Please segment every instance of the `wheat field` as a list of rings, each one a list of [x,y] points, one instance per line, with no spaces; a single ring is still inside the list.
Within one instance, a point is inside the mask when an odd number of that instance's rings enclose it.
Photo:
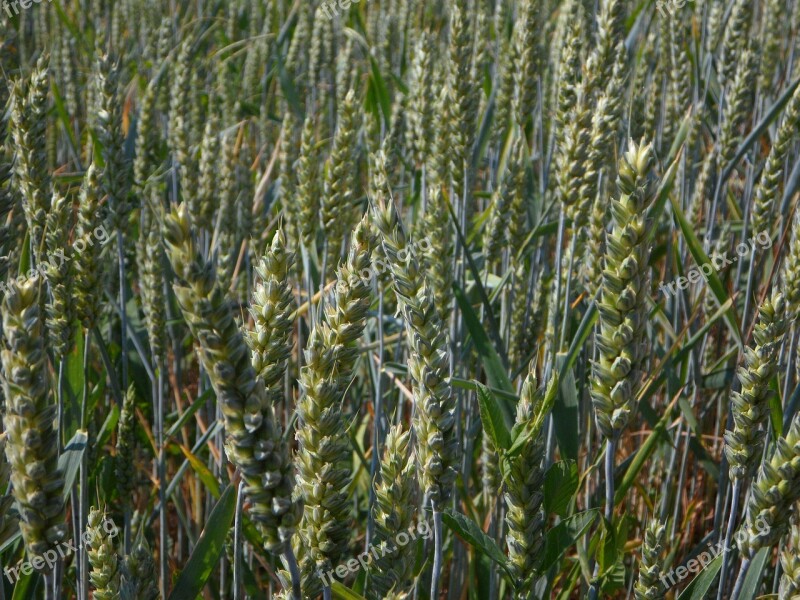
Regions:
[[[0,0],[0,600],[239,600],[260,598],[345,600],[800,599],[800,1],[778,0]]]

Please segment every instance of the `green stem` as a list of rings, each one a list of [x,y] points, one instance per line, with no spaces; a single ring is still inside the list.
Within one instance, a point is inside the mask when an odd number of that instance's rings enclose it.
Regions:
[[[291,546],[291,542],[287,540],[284,556],[286,560],[287,566],[290,572],[291,579],[293,600],[301,600],[301,578],[295,555]]]
[[[742,479],[735,479],[732,488],[732,504],[725,539],[723,550],[722,566],[720,572],[720,580],[717,597],[717,600],[722,600],[728,579],[726,577],[731,546],[735,526],[737,519],[741,483]]]
[[[434,559],[432,571],[431,586],[431,592],[430,596],[432,600],[436,600],[439,596],[439,590],[441,577],[442,565],[443,539],[442,517],[441,512],[437,507],[436,502],[432,500],[431,502],[433,514],[434,526]]]
[[[119,275],[119,283],[120,287],[119,291],[120,303],[121,329],[121,338],[122,382],[123,389],[127,389],[128,383],[128,365],[127,342],[127,310],[126,312],[125,275],[124,238],[121,228],[117,232],[118,253]]]
[[[244,499],[244,480],[241,480],[238,486],[234,525],[234,544],[233,549],[234,553],[233,568],[233,580],[232,584],[233,600],[241,600],[242,555],[241,549],[242,543],[241,535],[242,527],[242,515]]]
[[[159,561],[161,585],[160,589],[162,598],[166,598],[168,591],[168,575],[167,554],[165,550],[167,546],[166,491],[166,466],[165,461],[163,428],[164,410],[163,387],[163,373],[160,365],[157,369],[156,388],[154,396],[156,400],[156,437],[158,457],[157,464],[159,486],[158,490],[159,498],[159,536],[161,548],[159,555]]]
[[[88,460],[87,451],[82,452],[79,470],[79,480],[78,529],[81,535],[86,530],[88,495]],[[86,430],[88,437],[87,418],[89,382],[89,353],[91,345],[91,341],[88,331],[85,333],[83,364],[83,382],[80,427]],[[88,556],[85,544],[79,544],[79,592],[81,600],[88,600]]]
[[[731,596],[731,600],[738,600],[741,594],[745,579],[751,563],[750,559],[743,559],[737,579]]]

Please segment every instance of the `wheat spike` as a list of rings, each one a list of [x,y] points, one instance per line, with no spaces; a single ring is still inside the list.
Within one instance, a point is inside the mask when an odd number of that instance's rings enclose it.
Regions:
[[[535,374],[530,370],[522,387],[516,415],[516,426],[530,436],[520,453],[508,462],[505,497],[507,508],[506,522],[508,527],[507,541],[509,562],[517,597],[526,598],[531,596],[541,566],[546,520],[543,504],[545,438],[542,429],[545,418],[552,408],[553,396],[537,386]]]
[[[214,388],[225,421],[226,451],[232,462],[239,468],[246,483],[244,492],[251,504],[249,514],[264,532],[267,549],[280,554],[293,533],[297,518],[297,506],[291,499],[293,483],[288,451],[264,384],[251,365],[250,353],[234,320],[224,292],[217,283],[211,265],[200,258],[194,249],[186,206],[182,204],[166,217],[164,235],[170,261],[180,281],[174,287],[179,305],[191,332],[200,345],[199,356]]]
[[[384,453],[380,467],[380,480],[375,486],[375,504],[373,512],[375,523],[375,536],[371,546],[379,547],[383,544],[388,545],[390,550],[371,563],[368,572],[371,597],[376,600],[384,598],[391,593],[399,594],[407,591],[407,584],[413,565],[413,543],[402,546],[393,543],[399,533],[407,531],[412,524],[415,511],[415,468],[411,452],[411,432],[403,430],[401,426],[394,426],[387,432]]]
[[[152,80],[145,89],[141,102],[137,131],[136,146],[136,154],[133,167],[134,175],[133,179],[137,188],[143,189],[158,163],[158,146],[160,141],[159,132],[156,122],[155,106],[158,89],[158,80]]]
[[[414,416],[414,430],[417,442],[416,452],[422,489],[425,497],[441,507],[450,494],[455,475],[455,468],[459,447],[454,435],[455,401],[447,379],[449,372],[446,344],[446,332],[435,306],[431,287],[421,268],[414,248],[409,245],[392,206],[375,203],[375,221],[381,233],[383,248],[390,266],[394,288],[405,323],[409,353],[409,369],[416,408]]]
[[[652,199],[648,184],[651,150],[650,145],[637,145],[630,140],[628,150],[620,161],[617,183],[620,193],[619,199],[612,202],[613,229],[607,238],[601,295],[598,305],[600,324],[597,340],[599,359],[593,363],[592,396],[598,428],[607,439],[615,439],[627,425],[632,411],[640,376],[646,318],[645,296],[649,289],[646,265],[648,253],[644,240],[646,232],[645,211]]]
[[[795,600],[800,594],[800,553],[800,527],[797,523],[797,508],[795,505],[795,511],[792,524],[788,534],[788,542],[781,550],[780,557],[780,561],[783,571],[781,578],[778,597],[778,600]]]
[[[50,209],[51,190],[49,169],[47,165],[46,143],[47,127],[47,109],[49,82],[49,59],[45,53],[39,59],[34,70],[26,84],[19,80],[12,89],[11,130],[15,149],[14,176],[13,185],[20,190],[23,207],[29,231],[34,258],[38,259],[41,250],[47,215]]]
[[[753,472],[762,453],[764,433],[762,427],[769,414],[768,398],[770,393],[769,383],[778,368],[777,359],[782,339],[786,329],[786,303],[781,293],[775,293],[770,298],[766,298],[759,308],[759,318],[753,332],[754,346],[744,348],[744,364],[737,372],[742,391],[733,393],[731,409],[733,413],[734,428],[725,432],[725,451],[728,459],[731,479],[743,479]]]
[[[514,24],[512,41],[513,47],[513,56],[514,100],[514,112],[517,122],[524,126],[532,113],[536,102],[537,92],[537,78],[541,63],[541,0],[523,0],[518,9],[520,14]]]
[[[140,237],[137,244],[137,259],[139,271],[140,296],[154,365],[159,369],[165,364],[166,356],[166,317],[165,310],[166,302],[164,290],[164,257],[159,228],[155,220],[154,208],[161,205],[160,192],[153,187],[147,190],[151,193],[151,205],[142,206],[141,214]]]
[[[781,272],[781,277],[782,291],[787,301],[787,314],[792,316],[792,320],[796,321],[798,317],[798,310],[800,307],[800,213],[796,214],[793,222],[791,236],[787,253]]]
[[[660,580],[662,569],[662,560],[665,526],[656,519],[652,517],[644,533],[641,550],[641,557],[639,561],[639,575],[634,590],[635,600],[662,600],[664,596],[663,585]]]
[[[67,243],[71,217],[71,203],[61,194],[54,192],[51,203],[51,208],[46,220],[45,242],[46,252],[42,258],[47,260],[42,264],[50,292],[46,308],[46,326],[50,345],[57,357],[64,357],[70,350],[75,337],[72,325],[74,314],[74,301],[72,291],[72,246]]]
[[[197,193],[188,198],[190,203],[194,204],[190,211],[198,226],[208,230],[212,229],[212,222],[219,185],[218,178],[218,163],[220,148],[219,118],[214,100],[209,99],[209,112],[202,139],[199,163],[199,173]]]
[[[752,105],[753,91],[753,81],[756,69],[756,55],[751,48],[747,48],[741,55],[735,73],[735,77],[726,99],[726,104],[723,111],[723,122],[720,130],[718,142],[718,168],[724,168],[733,158],[741,136],[740,129],[747,119]]]
[[[352,161],[354,154],[355,143],[359,128],[354,91],[350,90],[347,95],[339,113],[333,145],[327,168],[327,176],[325,180],[325,191],[320,209],[322,228],[327,244],[327,269],[332,273],[342,250],[346,235],[350,229],[354,212],[355,180],[353,176]]]
[[[99,319],[102,303],[102,290],[105,266],[105,261],[101,261],[102,244],[95,234],[99,231],[105,233],[105,240],[109,234],[105,229],[99,215],[101,208],[100,200],[101,194],[100,174],[94,164],[90,164],[84,177],[79,195],[78,220],[75,235],[78,240],[90,240],[94,238],[94,242],[76,256],[72,264],[74,271],[75,308],[77,316],[86,330],[91,330]]]
[[[274,235],[270,249],[255,267],[257,277],[249,309],[254,321],[254,328],[245,331],[245,339],[252,352],[253,367],[261,378],[274,402],[282,395],[282,385],[291,351],[290,337],[294,326],[292,315],[295,305],[292,287],[288,279],[294,260],[294,255],[287,251],[285,237],[279,229]]]
[[[750,0],[735,0],[723,35],[721,57],[718,70],[722,84],[727,85],[733,77],[738,65],[742,64],[745,60],[745,56],[742,56],[742,50],[746,45],[746,41],[752,20],[753,4]]]
[[[800,499],[800,415],[795,415],[790,427],[785,436],[775,440],[775,449],[770,458],[761,464],[757,478],[751,485],[745,520],[736,537],[740,551],[745,558],[750,559],[762,548],[771,546],[778,542],[787,529],[792,506]]]
[[[131,553],[125,557],[120,569],[120,600],[155,600],[158,596],[158,590],[155,579],[157,570],[151,551],[144,539],[140,539],[135,545]]]
[[[761,234],[770,234],[773,205],[779,198],[784,177],[784,166],[798,127],[800,123],[800,87],[795,91],[786,108],[785,115],[777,131],[775,138],[768,155],[765,166],[754,193],[753,204],[753,234],[757,236]]]
[[[125,138],[122,130],[123,124],[122,108],[125,104],[120,100],[119,81],[121,76],[119,63],[107,54],[100,57],[97,64],[97,90],[100,97],[96,128],[96,134],[102,145],[102,156],[105,164],[103,169],[102,186],[104,193],[108,196],[107,207],[110,223],[114,230],[126,232],[128,217],[133,207],[129,193],[132,182],[132,164],[125,151]]]
[[[361,277],[361,271],[369,267],[372,245],[366,223],[363,219],[353,233],[347,262],[339,268],[333,301],[326,306],[325,319],[317,324],[312,332],[305,351],[306,364],[300,372],[301,396],[297,406],[300,422],[296,435],[299,445],[297,460],[298,489],[304,501],[304,512],[299,532],[307,553],[301,561],[304,594],[311,596],[317,593],[321,583],[316,574],[336,566],[347,548],[351,533],[351,506],[348,489],[351,472],[351,449],[342,410],[342,396],[347,387],[358,353],[357,342],[364,330],[371,292],[368,281]]]
[[[131,506],[132,494],[135,488],[136,478],[135,460],[136,428],[136,416],[135,411],[136,399],[134,383],[131,383],[126,393],[120,415],[117,432],[116,451],[114,463],[117,487],[121,500],[126,507]]]
[[[120,600],[119,559],[114,545],[113,538],[105,528],[104,523],[108,522],[106,513],[93,507],[89,513],[88,518],[87,535],[89,539],[88,558],[91,569],[89,576],[93,590],[93,598],[100,600]]]
[[[42,321],[39,309],[39,278],[34,278],[19,285],[12,283],[4,300],[2,313],[4,342],[0,353],[3,369],[2,383],[6,402],[4,420],[7,434],[6,455],[11,466],[11,481],[20,516],[20,527],[27,550],[31,556],[39,556],[62,541],[66,533],[62,495],[64,481],[57,465],[58,442],[54,426],[56,410],[50,391]]]

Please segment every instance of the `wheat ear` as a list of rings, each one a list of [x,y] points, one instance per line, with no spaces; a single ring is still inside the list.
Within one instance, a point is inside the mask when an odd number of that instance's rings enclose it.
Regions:
[[[113,542],[113,537],[105,530],[106,514],[98,509],[92,508],[88,516],[87,537],[89,539],[88,558],[91,569],[89,576],[93,589],[93,598],[97,600],[120,600],[119,558]]]
[[[644,533],[641,550],[641,557],[639,561],[639,575],[634,590],[635,600],[662,600],[664,596],[663,585],[660,580],[662,560],[665,527],[659,520],[652,518]]]
[[[353,233],[347,263],[340,267],[333,299],[326,307],[325,318],[314,327],[305,351],[306,364],[300,372],[301,397],[298,402],[299,425],[296,435],[299,445],[297,460],[298,489],[304,501],[304,512],[299,533],[307,553],[301,561],[304,595],[313,596],[318,593],[321,581],[316,575],[335,566],[348,547],[351,534],[351,502],[348,488],[351,475],[352,451],[342,411],[342,397],[348,385],[359,350],[357,344],[365,326],[371,293],[368,279],[362,278],[362,271],[369,268],[372,243],[366,222],[362,220]]]
[[[552,408],[553,395],[547,394],[545,388],[538,387],[534,372],[530,370],[523,384],[517,409],[515,426],[526,435],[530,436],[520,452],[510,460],[507,467],[505,500],[507,505],[506,523],[508,527],[507,540],[509,563],[517,598],[529,598],[534,592],[534,585],[540,573],[545,540],[546,516],[543,508],[545,440],[543,428],[545,418]]]
[[[415,468],[411,452],[411,433],[398,425],[391,428],[386,434],[384,455],[381,461],[379,482],[375,485],[375,504],[373,512],[375,523],[375,537],[371,544],[375,549],[386,545],[387,553],[377,552],[381,556],[371,563],[368,568],[371,597],[377,600],[384,598],[391,592],[398,594],[405,592],[413,565],[413,545],[400,546],[393,543],[399,533],[407,531],[412,524],[415,510]]]
[[[3,303],[3,324],[4,342],[0,353],[3,369],[2,381],[6,402],[4,419],[7,435],[6,454],[12,470],[11,479],[20,517],[20,527],[25,545],[30,555],[39,556],[62,541],[65,536],[63,489],[64,481],[57,465],[58,440],[54,426],[56,406],[50,393],[42,321],[39,309],[39,278],[33,278],[20,285],[12,282]]]
[[[267,548],[274,553],[284,552],[294,530],[297,518],[297,504],[292,501],[293,477],[287,446],[275,417],[265,385],[252,368],[250,354],[242,334],[236,324],[224,291],[217,285],[212,266],[198,257],[192,241],[190,223],[185,205],[181,204],[166,217],[164,235],[169,257],[179,281],[174,287],[179,305],[189,328],[199,345],[200,360],[209,376],[224,418],[226,433],[226,451],[232,462],[239,468],[245,481],[244,493],[251,503],[249,513],[265,535]]]

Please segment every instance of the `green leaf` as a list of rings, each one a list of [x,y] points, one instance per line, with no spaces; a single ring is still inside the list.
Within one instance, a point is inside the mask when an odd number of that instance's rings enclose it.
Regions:
[[[504,553],[493,539],[489,536],[472,520],[462,514],[450,511],[444,511],[442,515],[443,521],[451,531],[487,556],[507,571],[507,560]]]
[[[34,570],[27,575],[22,574],[20,569],[20,578],[17,580],[12,597],[12,600],[28,600],[31,598],[36,598],[37,596],[35,591],[42,579],[40,574],[38,571]]]
[[[579,424],[577,386],[572,368],[562,369],[567,360],[567,356],[560,352],[556,357],[556,364],[562,375],[558,389],[559,392],[553,408],[553,422],[556,439],[563,456],[570,459],[577,460],[579,443]]]
[[[719,306],[723,306],[730,299],[710,259],[704,251],[701,243],[696,236],[685,216],[676,198],[670,198],[674,214],[684,236],[689,250],[698,266],[709,265],[710,269],[701,270],[702,275],[716,299]],[[735,305],[731,303],[726,313],[725,318],[731,331],[739,344],[742,348],[742,340],[739,328]]]
[[[334,580],[331,583],[331,590],[333,597],[342,600],[366,600],[363,596],[348,588],[340,582]]]
[[[292,79],[287,72],[280,52],[275,52],[274,54],[277,63],[276,67],[278,72],[278,78],[280,85],[288,104],[292,111],[298,119],[303,119],[303,110],[301,106],[299,95]]]
[[[780,98],[775,101],[758,124],[753,129],[744,141],[740,145],[736,153],[720,175],[720,184],[725,182],[735,168],[737,164],[746,153],[752,144],[761,137],[763,133],[768,127],[780,114],[782,109],[786,105],[793,95],[795,90],[800,82],[800,77],[786,87]]]
[[[173,425],[169,429],[166,433],[166,439],[172,438],[201,407],[204,406],[208,399],[211,398],[214,393],[213,389],[209,388],[196,399],[189,408],[184,411]]]
[[[783,408],[780,397],[778,393],[772,393],[769,397],[768,402],[770,410],[770,419],[773,430],[773,434],[776,439],[783,436]]]
[[[540,571],[545,572],[549,571],[570,547],[574,546],[578,540],[591,525],[600,513],[599,509],[591,509],[572,516],[562,521],[547,532],[545,543],[545,554]]]
[[[373,52],[368,54],[371,66],[370,77],[370,84],[375,94],[375,97],[382,112],[386,123],[391,123],[391,102],[387,86],[381,72],[378,64],[374,57]]]
[[[89,42],[86,41],[86,36],[82,35],[81,29],[67,16],[62,7],[62,2],[54,2],[52,5],[55,9],[59,19],[64,27],[71,33],[71,38],[79,42],[82,47],[85,54],[88,54],[93,49]]]
[[[117,405],[112,405],[109,413],[96,437],[96,442],[97,447],[104,447],[110,438],[112,434],[116,429],[121,411]]]
[[[671,146],[666,162],[670,163],[675,161],[675,159],[679,158],[679,153],[688,134],[692,123],[692,106],[687,111],[675,138]]]
[[[517,423],[512,429],[511,436],[513,441],[510,448],[507,453],[507,458],[512,458],[516,456],[528,442],[529,439],[538,435],[541,431],[547,416],[553,409],[559,388],[559,377],[557,372],[553,372],[550,382],[549,382],[541,402],[536,405],[534,415],[530,422],[520,429],[521,424]],[[541,390],[537,390],[536,394],[541,394]]]
[[[458,286],[454,285],[455,295],[468,329],[482,362],[490,386],[512,393],[514,392],[514,388],[507,374],[500,357],[491,343],[483,327],[464,293]],[[515,407],[510,401],[502,404],[507,422],[513,422]]]
[[[706,596],[706,594],[716,578],[720,568],[721,570],[723,554],[721,553],[713,559],[686,588],[678,597],[678,600],[703,600]],[[674,577],[668,579],[671,584]]]
[[[647,217],[651,223],[655,223],[659,222],[667,200],[670,194],[681,159],[679,154],[672,162],[666,173],[662,176],[655,194],[655,199],[648,210]],[[650,244],[659,228],[658,228],[652,225],[649,229],[645,239],[645,243]]]
[[[616,532],[612,523],[602,516],[599,527],[600,537],[600,550],[597,556],[600,576],[602,576],[609,572],[613,571],[618,562],[620,555],[618,551],[618,542]]]
[[[97,346],[110,383],[113,397],[120,407],[123,403],[123,396],[120,389],[116,371],[110,358],[106,344],[98,327],[96,325],[93,329],[93,335],[96,341]]]
[[[65,393],[74,395],[81,394],[84,386],[84,376],[83,361],[85,341],[86,337],[82,333],[75,336],[75,343],[73,349],[65,358],[65,375],[67,386]],[[80,428],[80,402],[67,402],[65,396],[64,409],[64,431],[61,438],[65,440]],[[77,331],[81,331],[80,327]]]
[[[77,144],[70,120],[56,81],[52,78],[51,85],[57,114],[62,126],[67,134],[71,150],[75,156],[76,152]]]
[[[667,426],[672,417],[672,408],[677,400],[674,400],[666,409],[663,416],[658,422],[649,435],[646,441],[640,446],[628,467],[622,480],[615,493],[615,505],[620,503],[624,499],[629,488],[630,488],[649,457],[655,450],[660,441],[669,442],[669,438],[665,434]]]
[[[480,411],[480,415],[483,426],[484,433],[488,435],[492,442],[496,450],[508,450],[511,445],[511,435],[505,419],[505,414],[502,405],[486,386],[478,383],[478,399]]]
[[[517,394],[498,389],[491,386],[485,386],[491,391],[494,396],[503,400],[511,404],[516,405],[518,398]],[[450,378],[451,384],[456,387],[477,392],[478,385],[475,381],[463,379],[455,376]],[[408,367],[387,361],[384,365],[385,370],[405,375]]]
[[[26,234],[22,244],[18,266],[18,275],[26,275],[31,268],[30,241],[30,232],[26,230]]]
[[[609,595],[609,597],[613,597],[616,592],[624,588],[625,588],[626,574],[626,568],[620,559],[614,565],[605,572],[602,577],[601,588],[602,592]]]
[[[237,498],[235,486],[229,484],[226,488],[206,521],[206,525],[201,534],[199,539],[178,579],[168,600],[195,600],[201,593],[212,571],[220,559],[228,533],[232,525]]]
[[[62,498],[65,503],[69,496],[78,473],[82,457],[87,445],[88,439],[87,431],[79,430],[75,434],[66,445],[58,459],[58,468],[63,473],[64,481],[64,488],[62,491]]]
[[[531,231],[523,242],[520,248],[515,255],[515,261],[520,262],[523,258],[533,240],[547,235],[551,235],[557,233],[559,224],[557,220],[541,224]],[[510,275],[514,270],[509,269],[504,279],[511,276]]]
[[[752,560],[744,581],[739,598],[741,600],[755,600],[761,582],[764,566],[771,552],[771,548],[765,547],[760,550]]]
[[[188,447],[181,444],[179,446],[192,468],[209,491],[215,498],[219,497],[220,492],[219,488],[219,484],[217,479],[203,461],[196,456]]]
[[[597,320],[599,315],[596,302],[592,302],[589,307],[584,316],[566,354],[561,365],[559,373],[563,380],[567,372],[571,369],[580,353],[585,347],[586,341],[593,330],[594,325]]]
[[[492,340],[495,346],[495,351],[502,359],[501,364],[505,364],[505,345],[499,333],[499,328],[494,316],[491,302],[481,281],[482,277],[481,272],[478,268],[472,256],[471,252],[467,251],[464,254],[473,278],[472,282],[479,296],[484,308],[484,315],[488,323],[488,333]],[[446,204],[459,242],[464,248],[470,248],[466,240],[459,220],[449,199]],[[508,390],[513,392],[513,388],[503,388]],[[454,288],[459,287],[454,284]]]
[[[569,505],[579,486],[579,480],[577,464],[574,460],[563,460],[555,463],[546,471],[544,483],[544,508],[547,515],[556,514],[562,518],[567,516]]]

